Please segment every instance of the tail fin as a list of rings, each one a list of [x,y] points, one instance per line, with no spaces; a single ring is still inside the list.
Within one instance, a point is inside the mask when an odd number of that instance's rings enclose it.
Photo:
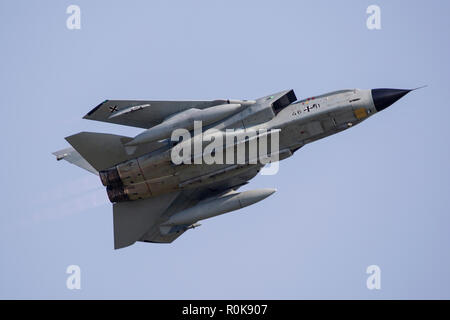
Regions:
[[[163,214],[169,207],[179,194],[179,192],[172,193],[164,194],[155,197],[141,200],[120,202],[113,204],[114,236],[114,245],[115,249],[122,248],[131,245],[140,239],[146,232],[157,224]]]
[[[65,138],[82,157],[94,168],[98,171],[104,170],[124,161],[131,159],[152,151],[161,145],[151,144],[139,146],[131,156],[127,151],[123,145],[133,139],[129,137],[110,134],[87,132],[82,132]]]

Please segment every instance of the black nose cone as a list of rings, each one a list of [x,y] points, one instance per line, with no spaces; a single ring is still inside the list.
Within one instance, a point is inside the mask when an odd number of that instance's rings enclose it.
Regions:
[[[381,89],[372,89],[371,91],[373,100],[375,107],[378,112],[388,107],[404,96],[412,90],[404,89],[389,89],[383,88]]]

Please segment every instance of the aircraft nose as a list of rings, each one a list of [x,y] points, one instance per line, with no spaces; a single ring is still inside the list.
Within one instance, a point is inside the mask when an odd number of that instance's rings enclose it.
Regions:
[[[406,89],[393,89],[381,88],[379,89],[372,89],[371,92],[373,100],[375,107],[378,112],[388,107],[404,96],[412,90]]]

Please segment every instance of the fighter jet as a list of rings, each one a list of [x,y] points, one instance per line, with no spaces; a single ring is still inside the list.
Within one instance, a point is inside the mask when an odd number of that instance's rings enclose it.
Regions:
[[[304,145],[350,128],[388,107],[414,89],[350,89],[327,93],[298,101],[293,90],[287,90],[253,100],[167,101],[105,100],[85,115],[84,119],[100,121],[146,129],[134,137],[90,132],[82,132],[65,138],[72,147],[53,153],[58,160],[65,160],[98,175],[113,205],[114,243],[115,249],[126,247],[138,241],[157,243],[171,243],[186,231],[198,227],[199,221],[246,207],[262,200],[274,193],[276,189],[263,189],[238,192],[239,188],[246,184],[265,167],[291,156]],[[205,153],[208,148],[210,158],[216,161],[206,161]],[[256,154],[250,149],[256,145],[258,150]],[[174,137],[176,131],[183,134]]]

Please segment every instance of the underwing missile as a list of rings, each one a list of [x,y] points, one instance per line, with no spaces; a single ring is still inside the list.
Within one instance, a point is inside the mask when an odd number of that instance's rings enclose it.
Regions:
[[[170,137],[173,130],[181,128],[192,130],[194,127],[194,121],[202,121],[203,126],[219,121],[237,112],[242,108],[242,104],[234,103],[226,104],[215,106],[205,109],[200,109],[192,108],[174,115],[168,118],[160,124],[148,129],[135,137],[132,141],[128,142],[125,146],[136,146],[142,144],[164,139]]]
[[[276,192],[276,189],[259,189],[255,190],[251,190],[242,192],[233,192],[217,197],[202,201],[195,206],[177,213],[168,219],[169,220],[162,224],[163,227],[179,225],[190,225],[202,220],[226,213],[246,207],[264,199]]]

